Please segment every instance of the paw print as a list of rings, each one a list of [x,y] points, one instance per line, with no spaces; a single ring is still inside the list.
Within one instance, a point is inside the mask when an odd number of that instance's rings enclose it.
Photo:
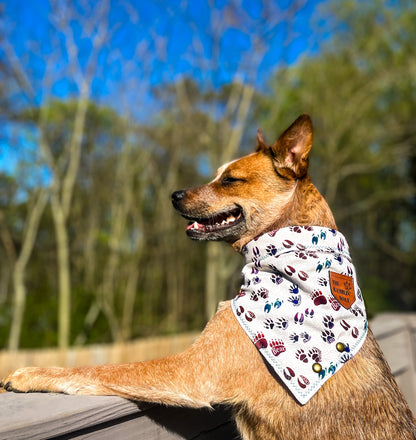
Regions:
[[[288,298],[288,301],[292,303],[295,307],[300,306],[301,302],[301,296],[299,295],[297,296],[292,296]]]
[[[296,358],[302,362],[307,363],[309,362],[308,358],[304,350],[302,349],[298,349],[295,354]]]
[[[343,353],[340,359],[340,360],[341,363],[345,363],[352,358],[352,355],[348,353]]]
[[[250,299],[253,301],[258,301],[259,297],[257,294],[258,293],[252,292],[250,296]]]
[[[304,321],[304,314],[299,312],[295,314],[294,319],[295,324],[297,324],[302,325]]]
[[[300,333],[302,334],[300,335],[303,341],[303,343],[306,343],[310,341],[311,340],[311,336],[306,332],[302,332],[304,333]]]
[[[262,333],[258,332],[253,341],[255,345],[258,349],[262,349],[267,347],[268,345],[267,341]]]
[[[271,350],[274,356],[277,356],[286,351],[286,349],[282,340],[278,339],[279,340],[272,340],[270,343]]]
[[[323,317],[323,324],[326,328],[331,329],[334,327],[334,318],[332,316],[328,315],[327,315]]]
[[[294,226],[290,227],[290,229],[291,231],[296,233],[300,233],[302,232],[300,227],[298,226]]]
[[[274,302],[273,307],[277,309],[280,308],[283,302],[284,301],[279,300],[281,299],[276,299],[275,304]]]
[[[322,354],[321,350],[315,347],[314,347],[309,350],[308,355],[314,362],[321,362],[322,360]]]
[[[268,298],[269,294],[269,293],[268,289],[267,289],[263,287],[264,288],[260,288],[257,292],[259,296],[260,294],[260,297],[264,299]]]
[[[316,267],[316,272],[320,273],[324,266],[324,264],[323,263],[319,261]]]
[[[266,251],[268,255],[272,256],[276,255],[277,251],[277,249],[274,245],[270,245],[266,247]]]
[[[293,343],[297,343],[299,340],[299,335],[295,334],[297,333],[292,333],[289,337],[289,338]]]
[[[313,234],[312,237],[312,244],[313,244],[317,245],[318,243],[318,237],[319,239],[318,235]]]
[[[313,292],[311,297],[313,301],[315,306],[323,305],[327,304],[327,300],[323,293],[321,291],[317,290],[313,291]]]
[[[256,277],[254,277],[252,281],[253,281],[253,284],[259,284],[261,281],[261,277],[260,279],[257,275]]]
[[[356,316],[361,315],[363,318],[364,316],[364,314],[362,310],[357,306],[355,306],[351,308],[352,313]]]
[[[333,310],[338,311],[341,307],[340,303],[335,299],[336,298],[331,297],[329,299],[330,304],[333,309]]]
[[[327,286],[328,284],[328,282],[326,278],[322,277],[321,276],[318,280],[318,284],[322,286]]]
[[[343,261],[343,259],[341,255],[342,254],[335,254],[334,256],[334,260],[338,262],[341,265]]]
[[[289,324],[288,320],[284,318],[278,318],[275,323],[277,328],[279,328],[285,330],[288,328]]]
[[[309,318],[313,318],[314,314],[315,313],[313,309],[311,309],[307,308],[305,311],[305,316]]]
[[[299,292],[299,286],[296,284],[292,284],[289,288],[290,293],[294,294],[298,294]]]
[[[287,265],[284,269],[285,273],[289,276],[293,276],[295,274],[296,270],[293,266]]]
[[[328,258],[327,258],[325,262],[325,268],[330,268],[332,263],[331,262]]]
[[[295,256],[300,259],[305,260],[307,259],[307,254],[304,252],[295,252]]]
[[[268,318],[264,321],[264,327],[267,329],[272,329],[274,328],[275,324],[272,319]]]
[[[333,332],[329,330],[324,330],[321,332],[321,336],[324,341],[330,344],[331,342],[332,344],[335,340],[335,336]]]
[[[250,322],[254,319],[255,319],[256,316],[255,316],[254,312],[250,311],[247,311],[245,314],[245,319],[249,322]]]
[[[265,313],[269,313],[271,311],[272,305],[271,303],[267,302],[266,303],[264,307],[264,311]]]
[[[275,284],[277,285],[282,283],[283,281],[283,279],[281,275],[276,274],[272,274],[271,277],[271,281]]]

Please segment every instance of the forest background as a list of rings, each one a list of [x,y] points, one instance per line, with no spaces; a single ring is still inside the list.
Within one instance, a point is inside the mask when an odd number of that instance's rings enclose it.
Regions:
[[[311,176],[333,209],[339,229],[348,237],[370,316],[384,310],[414,310],[416,306],[416,44],[416,3],[412,0],[294,0],[218,0],[86,1],[9,0],[0,6],[0,348],[60,346],[127,340],[136,337],[200,329],[215,310],[218,301],[234,296],[239,285],[242,257],[221,243],[194,243],[185,237],[186,221],[175,213],[169,200],[172,191],[208,181],[219,165],[254,149],[256,129],[261,126],[270,144],[302,112],[311,114],[316,132],[311,162]]]

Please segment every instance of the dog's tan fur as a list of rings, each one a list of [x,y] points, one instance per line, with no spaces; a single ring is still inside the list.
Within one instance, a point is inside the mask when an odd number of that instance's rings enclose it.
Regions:
[[[234,406],[237,425],[244,440],[311,439],[399,439],[408,440],[416,438],[416,423],[371,332],[359,353],[352,359],[304,406],[298,404],[278,379],[267,367],[258,351],[233,316],[229,301],[221,304],[217,313],[194,344],[184,352],[164,359],[138,363],[80,368],[24,368],[13,373],[2,382],[7,390],[62,392],[72,394],[116,395],[131,399],[194,407],[210,406],[214,404],[230,404]],[[309,117],[303,115],[269,148],[259,132],[256,152],[222,167],[213,181],[201,187],[173,193],[174,206],[186,217],[196,222],[238,209],[242,214],[239,224],[210,233],[189,227],[188,234],[197,239],[222,239],[230,242],[236,250],[261,233],[289,225],[318,225],[336,229],[332,214],[323,198],[311,182],[307,173],[308,154],[312,144],[312,127]]]

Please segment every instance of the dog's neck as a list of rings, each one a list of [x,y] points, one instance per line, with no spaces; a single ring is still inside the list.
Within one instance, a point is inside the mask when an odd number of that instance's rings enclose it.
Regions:
[[[315,225],[337,230],[337,227],[332,213],[326,201],[312,182],[308,174],[302,178],[296,181],[292,197],[288,200],[287,204],[282,208],[280,214],[273,223],[264,228],[254,232],[251,236],[247,237],[243,240],[236,241],[232,246],[238,252],[250,241],[256,237],[265,233],[286,227],[296,225],[302,226],[307,225]]]

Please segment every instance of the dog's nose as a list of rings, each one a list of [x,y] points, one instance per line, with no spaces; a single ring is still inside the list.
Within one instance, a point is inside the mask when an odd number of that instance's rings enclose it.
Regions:
[[[185,191],[181,190],[180,190],[172,193],[172,201],[173,203],[177,203],[181,201],[184,197],[185,195]]]

